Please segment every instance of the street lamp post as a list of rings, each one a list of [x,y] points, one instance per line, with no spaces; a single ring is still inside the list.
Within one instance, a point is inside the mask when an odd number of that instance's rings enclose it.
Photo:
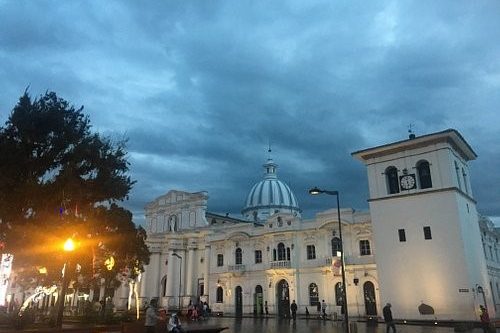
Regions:
[[[174,252],[174,253],[171,254],[179,259],[180,259],[179,279],[179,296],[178,294],[179,311],[181,311],[181,289],[182,283],[181,285],[182,279],[182,260],[183,258],[178,254]]]
[[[478,293],[482,294],[484,306],[486,310],[487,312],[488,310],[485,294],[483,287],[479,285],[477,285],[477,289],[476,287]]]
[[[59,295],[58,310],[55,325],[56,327],[61,328],[62,326],[62,321],[64,308],[65,298],[69,282],[68,276],[70,271],[70,261],[68,256],[66,256],[64,271],[60,296]],[[75,247],[73,240],[69,237],[64,244],[63,248],[64,252],[68,253],[68,254],[74,251]]]
[[[326,190],[322,190],[316,187],[309,190],[309,194],[314,195],[322,194],[322,193],[330,195],[336,195],[337,211],[338,223],[340,243],[341,243],[341,253],[342,275],[342,284],[343,298],[342,307],[344,311],[344,320],[345,328],[346,332],[349,332],[349,320],[348,316],[347,295],[347,288],[345,274],[345,257],[343,244],[342,229],[340,215],[339,192],[337,191]]]

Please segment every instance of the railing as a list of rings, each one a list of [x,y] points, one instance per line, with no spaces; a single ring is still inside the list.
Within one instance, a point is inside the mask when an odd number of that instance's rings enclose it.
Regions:
[[[234,272],[242,272],[246,270],[245,265],[241,264],[236,264],[238,265],[228,265],[228,270]]]
[[[282,260],[278,261],[272,261],[271,264],[271,268],[290,268],[291,266],[291,262],[288,260]]]

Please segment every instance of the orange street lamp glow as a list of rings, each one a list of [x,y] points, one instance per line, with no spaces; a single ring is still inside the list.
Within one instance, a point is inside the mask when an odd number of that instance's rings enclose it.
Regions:
[[[68,238],[64,244],[63,249],[64,247],[64,251],[69,252],[73,251],[75,248],[75,246],[73,240],[70,238]]]

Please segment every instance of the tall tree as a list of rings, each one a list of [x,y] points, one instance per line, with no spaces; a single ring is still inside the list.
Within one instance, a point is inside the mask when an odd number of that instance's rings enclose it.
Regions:
[[[98,276],[104,268],[102,264],[106,257],[114,256],[115,264],[112,270],[118,272],[130,268],[135,272],[143,270],[143,265],[149,263],[149,252],[145,243],[146,234],[142,228],[134,226],[131,213],[117,204],[126,199],[134,183],[128,174],[129,168],[125,146],[126,140],[114,142],[109,138],[91,132],[90,120],[83,112],[83,107],[76,108],[50,91],[33,100],[25,91],[11,113],[4,127],[0,129],[0,251],[14,254],[14,267],[28,276],[35,277],[39,283],[50,284],[60,279],[62,264],[69,260],[79,265],[81,274],[90,280]],[[62,251],[62,244],[67,237],[73,237],[78,246],[71,255]],[[41,266],[47,269],[41,275],[38,270]]]

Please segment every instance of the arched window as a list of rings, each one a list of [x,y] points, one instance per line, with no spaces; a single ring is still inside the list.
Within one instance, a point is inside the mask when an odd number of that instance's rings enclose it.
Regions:
[[[342,243],[339,237],[333,237],[331,241],[332,256],[337,256],[337,252],[341,252],[342,250]]]
[[[315,283],[311,283],[309,286],[309,291],[310,305],[314,306],[318,304],[319,302],[319,294],[317,285]]]
[[[421,190],[422,189],[431,188],[432,186],[432,182],[430,170],[429,162],[428,162],[424,160],[417,163],[417,172]]]
[[[166,275],[162,278],[161,283],[161,295],[163,296],[167,296],[166,293],[167,277]]]
[[[343,283],[339,282],[335,284],[335,297],[336,305],[338,306],[342,306],[343,302],[343,291],[342,284]]]
[[[377,314],[375,288],[373,283],[369,281],[368,281],[364,283],[363,288],[364,297],[365,303],[365,314],[368,315],[376,316]]]
[[[387,188],[389,194],[392,194],[399,193],[399,184],[398,177],[397,168],[393,166],[389,166],[385,171]]]
[[[241,248],[237,248],[235,252],[235,264],[237,265],[241,265],[242,263],[242,252]]]
[[[220,285],[217,289],[216,294],[216,303],[223,303],[223,289]]]
[[[283,243],[279,243],[278,246],[278,259],[279,261],[284,260],[286,260],[286,252],[285,247]]]

